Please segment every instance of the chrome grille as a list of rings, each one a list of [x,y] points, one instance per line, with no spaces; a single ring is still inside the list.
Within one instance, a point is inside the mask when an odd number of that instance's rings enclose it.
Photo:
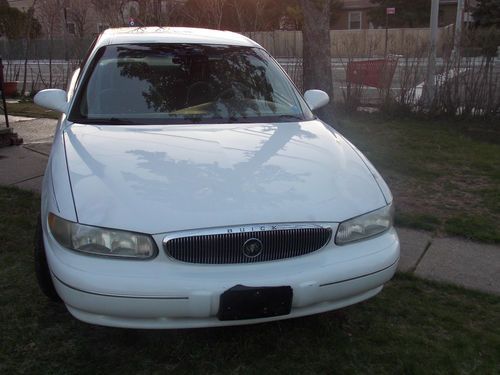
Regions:
[[[295,257],[311,253],[320,249],[328,243],[332,235],[332,228],[314,227],[304,228],[281,229],[268,231],[255,231],[236,233],[210,234],[182,237],[169,239],[164,242],[165,251],[171,257],[183,262],[205,264],[229,264],[262,262]],[[243,250],[245,243],[252,239],[258,239],[262,245],[260,254],[252,257],[246,256]]]

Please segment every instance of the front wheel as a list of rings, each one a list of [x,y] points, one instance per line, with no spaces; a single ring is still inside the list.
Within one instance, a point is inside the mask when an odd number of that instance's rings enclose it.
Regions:
[[[55,288],[51,277],[50,272],[47,261],[43,239],[43,233],[41,223],[40,214],[38,217],[34,241],[34,256],[35,272],[39,287],[46,297],[55,302],[60,302],[61,300]]]

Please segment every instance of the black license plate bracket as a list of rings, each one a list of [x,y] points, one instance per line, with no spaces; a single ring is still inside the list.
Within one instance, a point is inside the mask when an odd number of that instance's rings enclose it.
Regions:
[[[265,287],[250,287],[242,285],[237,285],[221,294],[220,299],[218,317],[221,321],[239,320],[265,318],[286,315],[290,314],[293,296],[293,289],[289,286]]]

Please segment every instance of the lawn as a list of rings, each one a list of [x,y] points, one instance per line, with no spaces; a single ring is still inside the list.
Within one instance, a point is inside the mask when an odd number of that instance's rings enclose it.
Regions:
[[[167,331],[133,331],[92,326],[73,320],[62,306],[48,302],[38,291],[33,273],[32,240],[39,199],[37,195],[10,188],[0,188],[0,374],[19,373],[164,373],[170,371],[178,373],[257,374],[291,373],[402,374],[500,374],[500,298],[453,287],[420,280],[408,275],[399,275],[376,297],[364,303],[331,313],[276,323],[234,328]]]
[[[496,243],[500,243],[500,126],[491,124],[483,124],[471,121],[453,122],[449,120],[441,121],[410,118],[388,118],[377,115],[360,114],[348,116],[340,116],[335,127],[364,152],[388,182],[394,195],[397,212],[397,224],[461,236],[476,240]]]
[[[34,104],[32,100],[28,99],[23,99],[18,103],[7,103],[7,109],[9,115],[19,116],[23,116],[37,118],[46,118],[57,119],[61,116],[55,112],[41,107]]]

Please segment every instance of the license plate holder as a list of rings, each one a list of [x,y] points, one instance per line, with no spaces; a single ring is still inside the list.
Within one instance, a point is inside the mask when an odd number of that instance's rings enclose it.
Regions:
[[[223,321],[253,319],[280,316],[290,314],[293,296],[293,289],[289,286],[267,287],[250,287],[242,285],[237,285],[221,294],[220,299],[218,316],[219,320]]]

